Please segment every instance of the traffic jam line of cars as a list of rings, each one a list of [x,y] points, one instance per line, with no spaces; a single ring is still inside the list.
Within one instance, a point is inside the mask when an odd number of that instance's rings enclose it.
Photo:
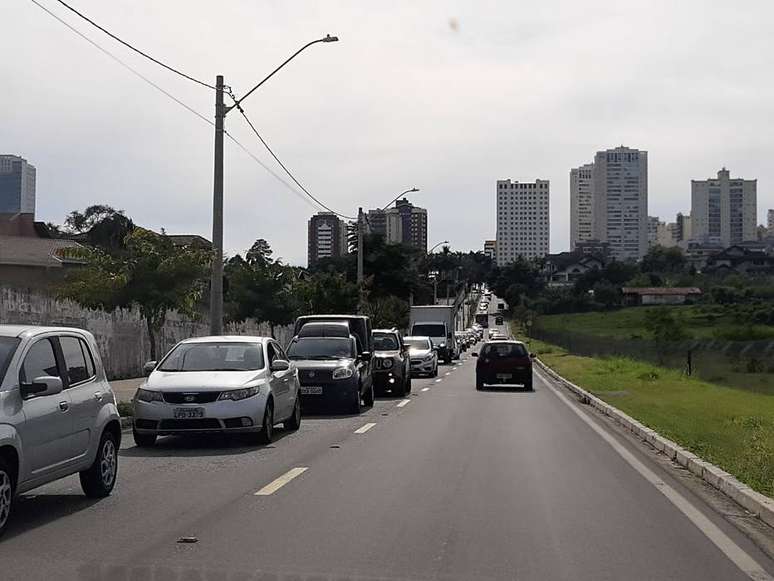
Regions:
[[[272,442],[276,425],[281,423],[288,432],[300,429],[302,410],[324,403],[333,403],[356,415],[374,403],[376,393],[400,397],[397,408],[409,405],[413,377],[438,378],[439,353],[449,362],[484,338],[484,329],[479,325],[455,335],[447,329],[448,310],[430,308],[413,327],[411,335],[405,337],[396,329],[372,329],[369,317],[349,315],[300,316],[294,326],[294,337],[286,348],[270,337],[228,336],[190,338],[177,344],[160,360],[145,364],[146,380],[134,396],[132,437],[139,448],[153,447],[159,437],[170,435],[220,433],[241,435],[260,445]],[[98,498],[110,495],[116,482],[122,433],[116,398],[106,376],[94,336],[86,330],[71,328],[0,325],[0,536],[7,528],[18,494],[77,473],[86,496]],[[515,351],[492,341],[485,343],[477,363],[477,377],[502,383],[524,372],[523,352],[518,350],[518,367],[511,370],[508,362]],[[274,491],[307,469],[301,466],[291,472],[265,487]],[[439,334],[436,340],[415,332],[424,327]],[[377,425],[371,421],[354,432],[363,435]]]

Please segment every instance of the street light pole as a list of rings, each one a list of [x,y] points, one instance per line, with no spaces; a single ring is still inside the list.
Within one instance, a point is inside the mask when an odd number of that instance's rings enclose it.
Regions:
[[[433,305],[437,304],[437,273],[433,280]],[[432,254],[435,249],[439,246],[443,244],[448,244],[449,242],[447,239],[436,244],[429,250],[428,255]]]
[[[210,335],[221,335],[223,328],[223,207],[224,173],[223,169],[224,161],[224,126],[226,114],[235,108],[242,111],[241,106],[242,101],[255,91],[304,50],[312,45],[322,42],[335,42],[339,40],[336,36],[326,35],[326,37],[309,42],[298,50],[243,96],[226,108],[224,101],[225,83],[222,75],[216,76],[215,142],[213,199],[213,227],[211,279],[210,296]]]

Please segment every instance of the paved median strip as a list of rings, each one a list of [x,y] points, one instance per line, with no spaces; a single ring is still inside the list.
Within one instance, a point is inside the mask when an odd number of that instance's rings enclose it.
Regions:
[[[367,423],[353,432],[356,434],[361,434],[365,433],[375,426],[377,424],[375,423]]]
[[[256,496],[267,496],[272,494],[306,471],[309,467],[297,467],[290,470],[284,474],[262,488],[255,493]]]
[[[408,399],[404,399],[398,403],[396,407],[403,407],[407,405],[411,401]]]

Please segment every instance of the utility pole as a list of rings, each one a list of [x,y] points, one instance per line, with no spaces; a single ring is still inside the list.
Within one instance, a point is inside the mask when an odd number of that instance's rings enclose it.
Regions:
[[[222,335],[223,327],[223,237],[224,161],[224,122],[226,113],[224,102],[224,78],[219,74],[216,78],[215,144],[214,153],[213,219],[212,250],[212,257],[213,263],[211,273],[210,304],[210,335]]]
[[[362,207],[358,207],[357,226],[357,274],[358,296],[358,313],[362,315],[364,304],[363,296],[364,274],[364,259],[363,255],[364,249],[364,226],[363,211]]]

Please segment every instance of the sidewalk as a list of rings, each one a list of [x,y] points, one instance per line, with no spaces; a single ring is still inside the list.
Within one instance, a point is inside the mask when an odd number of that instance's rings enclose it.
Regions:
[[[119,402],[130,402],[134,395],[137,388],[145,381],[146,377],[137,378],[111,381],[109,382]]]

